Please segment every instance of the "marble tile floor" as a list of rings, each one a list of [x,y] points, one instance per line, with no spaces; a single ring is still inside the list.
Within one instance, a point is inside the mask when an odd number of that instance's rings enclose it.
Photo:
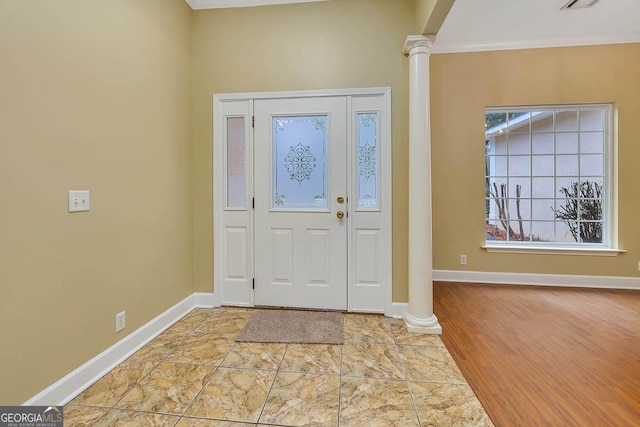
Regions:
[[[222,308],[195,309],[80,394],[64,407],[65,426],[211,426],[228,427],[283,426],[487,426],[493,425],[438,336],[407,334],[402,321],[375,315],[345,314],[343,331],[345,343],[341,345],[297,344],[235,343],[234,338],[252,314],[251,309]]]

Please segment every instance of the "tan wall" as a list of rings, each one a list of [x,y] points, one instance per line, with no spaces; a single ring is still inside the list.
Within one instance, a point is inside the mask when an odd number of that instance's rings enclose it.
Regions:
[[[0,2],[0,312],[0,405],[20,404],[193,292],[192,257],[191,157],[192,153],[192,92],[191,9],[181,0],[117,0],[99,1],[73,0],[10,0]],[[91,190],[91,213],[67,214],[67,190]],[[121,310],[127,311],[127,329],[115,335],[114,315]]]
[[[416,26],[417,34],[422,34],[427,24],[429,18],[435,7],[437,0],[415,0],[415,8]]]
[[[415,10],[416,34],[426,34],[428,35],[437,34],[455,0],[415,0]]]
[[[213,284],[212,190],[212,93],[384,86],[392,86],[393,102],[394,301],[406,301],[407,251],[408,60],[400,52],[406,36],[416,32],[415,1],[354,0],[192,12],[182,0],[112,0],[104,2],[12,0],[0,2],[0,197],[3,203],[0,220],[0,315],[2,340],[0,404],[16,404],[24,401],[194,291],[210,292]],[[469,254],[468,270],[635,276],[640,250],[640,224],[637,220],[640,146],[634,140],[640,133],[640,44],[443,55],[431,56],[432,100],[434,228],[434,268],[459,269],[458,254]],[[618,112],[619,243],[629,253],[613,258],[486,254],[480,247],[484,240],[484,164],[483,123],[485,106],[616,101]],[[66,213],[66,191],[72,189],[91,189],[92,209],[90,213]],[[126,332],[114,334],[114,314],[127,310]]]
[[[460,270],[459,254],[468,254],[468,263],[464,269],[475,271],[518,272],[627,276],[638,277],[637,263],[640,258],[640,222],[637,217],[640,209],[637,186],[640,181],[640,169],[637,165],[640,154],[638,139],[640,132],[640,44],[581,47],[432,55],[431,60],[431,101],[432,113],[434,269]],[[617,158],[619,247],[629,252],[615,257],[567,256],[508,254],[490,254],[481,249],[484,242],[484,107],[489,106],[582,103],[596,103],[615,102],[617,110]]]
[[[392,88],[393,187],[394,279],[393,297],[395,301],[406,301],[407,253],[407,208],[408,60],[401,54],[406,35],[413,34],[415,26],[414,5],[412,0],[391,1],[385,0],[341,0],[336,1],[265,7],[201,11],[195,12],[194,23],[194,133],[195,279],[197,291],[211,292],[213,280],[212,200],[212,93],[223,93],[387,86]]]

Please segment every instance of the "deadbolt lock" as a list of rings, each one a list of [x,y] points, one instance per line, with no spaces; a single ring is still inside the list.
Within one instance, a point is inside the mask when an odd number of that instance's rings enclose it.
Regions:
[[[344,203],[345,200],[344,197],[340,196],[338,197],[337,198],[337,203],[341,204]]]

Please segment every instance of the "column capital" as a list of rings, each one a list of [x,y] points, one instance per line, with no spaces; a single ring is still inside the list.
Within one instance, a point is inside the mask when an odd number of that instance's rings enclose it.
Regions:
[[[425,53],[429,54],[434,41],[435,41],[435,35],[431,36],[416,35],[412,35],[407,37],[405,41],[403,49],[403,53],[407,56],[413,53]],[[414,51],[414,49],[419,49],[419,51]]]

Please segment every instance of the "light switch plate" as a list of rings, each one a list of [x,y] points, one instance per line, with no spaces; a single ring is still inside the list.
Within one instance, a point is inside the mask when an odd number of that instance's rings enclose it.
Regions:
[[[68,212],[82,212],[89,211],[90,209],[89,191],[81,191],[68,191]]]

